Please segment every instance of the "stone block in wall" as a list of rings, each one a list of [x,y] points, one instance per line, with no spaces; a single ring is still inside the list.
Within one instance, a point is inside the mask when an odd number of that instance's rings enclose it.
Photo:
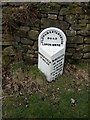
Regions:
[[[31,30],[34,30],[39,31],[41,29],[38,27],[31,27]]]
[[[29,49],[27,52],[27,54],[34,54],[36,52],[32,49]]]
[[[26,45],[33,45],[34,41],[27,38],[21,38],[21,43],[22,43]]]
[[[78,36],[79,35],[86,36],[90,35],[90,31],[89,31],[85,29],[77,31]]]
[[[70,28],[72,31],[72,29],[75,30],[79,30],[86,29],[86,26],[83,26],[79,24],[72,24]]]
[[[90,52],[90,45],[84,45],[83,50],[83,52]]]
[[[59,20],[63,21],[64,17],[61,15],[58,16],[58,20]]]
[[[56,20],[57,19],[57,15],[53,14],[48,14],[48,18]]]
[[[13,31],[16,33],[13,33],[17,35],[15,36],[23,37],[21,38],[26,37],[27,33],[25,31],[21,31],[20,29],[16,31]]]
[[[89,19],[89,17],[85,14],[79,14],[78,16],[78,20],[87,19]]]
[[[77,45],[76,48],[76,52],[83,52],[83,45]]]
[[[2,66],[6,66],[7,68],[8,64],[9,66],[11,62],[14,61],[14,57],[8,56],[3,56],[2,54]]]
[[[60,4],[53,2],[51,2],[46,4],[44,3],[43,5],[43,2],[39,8],[42,14],[43,13],[49,13],[58,14],[58,10],[60,10]]]
[[[74,30],[66,30],[66,35],[69,36],[75,36],[76,35],[76,31]]]
[[[68,37],[67,43],[83,43],[83,36],[75,36],[73,37]]]
[[[87,24],[87,30],[90,30],[90,24]]]
[[[68,48],[65,50],[69,53],[75,53],[75,48]]]
[[[40,25],[40,19],[35,18],[31,20],[31,17],[30,19],[26,24],[31,27],[39,27]]]
[[[26,53],[28,50],[28,46],[26,45],[21,45],[21,48],[22,52],[26,54]]]
[[[80,23],[78,24],[82,27],[86,27],[88,25],[85,23]]]
[[[15,45],[15,42],[13,36],[10,34],[2,34],[2,45],[4,46],[8,46]]]
[[[80,21],[79,19],[79,24],[84,24],[88,23],[88,20],[86,19],[81,19]]]
[[[77,44],[68,43],[68,41],[66,45],[68,48],[76,48],[77,46]]]
[[[34,44],[32,48],[34,50],[38,50],[38,42],[36,42],[38,41],[34,42]]]
[[[84,41],[85,43],[89,43],[90,45],[90,36],[86,36],[88,37],[85,37]]]
[[[77,8],[73,9],[73,13],[75,10],[75,14],[83,14],[82,7],[78,7],[80,6],[76,7]],[[72,10],[72,9],[71,8],[71,10]]]
[[[65,53],[66,59],[70,59],[72,57],[72,53],[65,52],[67,53]]]
[[[28,45],[19,44],[18,46],[18,44],[14,46],[14,48],[16,52],[17,53],[18,52],[23,53],[27,54],[26,53],[28,49]]]
[[[39,31],[34,30],[30,30],[28,33],[29,38],[33,40],[38,40],[39,32]]]
[[[15,42],[11,41],[7,42],[9,41],[6,42],[2,41],[2,45],[4,46],[8,46],[15,45]]]
[[[90,53],[85,53],[83,56],[84,59],[90,59]]]
[[[47,18],[48,16],[47,12],[45,15],[45,13],[41,13],[41,18]]]
[[[68,14],[64,16],[65,21],[69,22],[71,24],[76,24],[77,22],[77,16],[72,14],[68,15]]]
[[[52,27],[57,27],[63,30],[65,30],[69,28],[69,24],[68,23],[64,21],[55,20],[43,18],[41,20],[41,28],[51,27],[54,26]]]
[[[78,53],[74,53],[72,57],[72,59],[81,59],[83,55],[83,53],[82,53],[76,52]]]
[[[2,39],[2,34],[0,34],[0,42]]]
[[[20,42],[21,41],[20,37],[14,34],[13,37],[15,42]]]
[[[2,34],[2,41],[6,41],[4,42],[9,41],[13,41],[13,36],[10,34]]]
[[[71,10],[70,12],[69,8],[61,8],[61,11],[60,9],[59,15],[64,15],[71,14]]]
[[[10,56],[15,55],[15,52],[12,46],[11,46],[4,48],[3,52],[3,56]]]
[[[35,51],[34,57],[37,58],[38,58],[38,51]]]
[[[15,2],[11,1],[13,2],[9,2],[7,3],[11,6],[15,6],[13,7],[17,6],[16,7],[21,5],[21,3],[19,2]]]
[[[30,27],[26,26],[20,26],[20,30],[25,32],[25,33],[29,31]]]

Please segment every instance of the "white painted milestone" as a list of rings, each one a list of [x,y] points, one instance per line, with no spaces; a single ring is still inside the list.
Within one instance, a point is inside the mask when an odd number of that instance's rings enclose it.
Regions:
[[[38,66],[39,70],[43,72],[45,75],[47,79],[48,82],[49,80],[49,82],[56,79],[57,77],[63,73],[64,61],[65,56],[66,42],[66,37],[63,31],[59,29],[54,27],[49,27],[51,28],[47,28],[43,30],[40,34],[38,38]]]

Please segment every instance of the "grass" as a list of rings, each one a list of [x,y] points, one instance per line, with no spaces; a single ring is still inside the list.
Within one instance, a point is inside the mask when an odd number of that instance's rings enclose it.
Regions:
[[[10,96],[6,96],[3,100],[3,117],[6,118],[87,118],[88,116],[88,94],[86,85],[86,81],[84,80],[79,87],[80,92],[76,89],[74,84],[73,83],[73,79],[75,79],[73,75],[69,75],[64,74],[57,79],[56,81],[49,83],[46,80],[44,75],[38,70],[37,65],[33,65],[35,66],[29,66],[28,68],[28,72],[32,78],[32,80],[36,81],[37,83],[41,85],[40,89],[30,95],[26,94],[24,94],[20,96],[16,95]],[[82,69],[86,71],[87,71],[87,64],[85,63],[81,63],[76,66],[78,69]],[[13,71],[17,71],[18,68],[22,66],[20,65],[15,65],[17,66],[13,67]],[[71,103],[71,99],[72,97],[75,101],[75,105]]]

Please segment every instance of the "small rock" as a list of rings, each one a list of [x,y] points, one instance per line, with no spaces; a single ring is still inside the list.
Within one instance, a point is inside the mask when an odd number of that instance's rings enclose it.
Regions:
[[[25,106],[28,107],[28,105]]]
[[[21,95],[22,95],[22,92],[18,93]]]
[[[71,104],[75,104],[75,101],[72,97],[71,100]]]
[[[79,93],[81,90],[79,87],[78,89]]]
[[[57,88],[58,91],[60,88]]]

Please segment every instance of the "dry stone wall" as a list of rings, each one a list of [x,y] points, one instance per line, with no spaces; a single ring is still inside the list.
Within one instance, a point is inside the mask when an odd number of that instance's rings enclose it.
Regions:
[[[18,20],[18,24],[15,24],[13,20],[12,22],[12,16],[10,19],[11,26],[16,26],[17,29],[13,29],[11,33],[6,33],[4,32],[6,28],[3,26],[3,37],[2,41],[3,45],[3,56],[6,63],[14,60],[23,60],[27,62],[37,63],[38,53],[38,37],[40,32],[44,29],[48,27],[57,27],[63,30],[65,33],[67,37],[66,54],[66,61],[90,60],[90,4],[88,3],[55,3],[51,2],[53,3],[28,3],[28,5],[33,6],[33,10],[37,11],[37,15],[32,19],[33,13],[32,16],[28,16],[24,22]],[[23,10],[22,4],[21,6],[20,3],[4,3],[3,8],[3,15],[7,14],[8,11],[11,11],[17,9]],[[11,14],[13,14],[12,11]]]

